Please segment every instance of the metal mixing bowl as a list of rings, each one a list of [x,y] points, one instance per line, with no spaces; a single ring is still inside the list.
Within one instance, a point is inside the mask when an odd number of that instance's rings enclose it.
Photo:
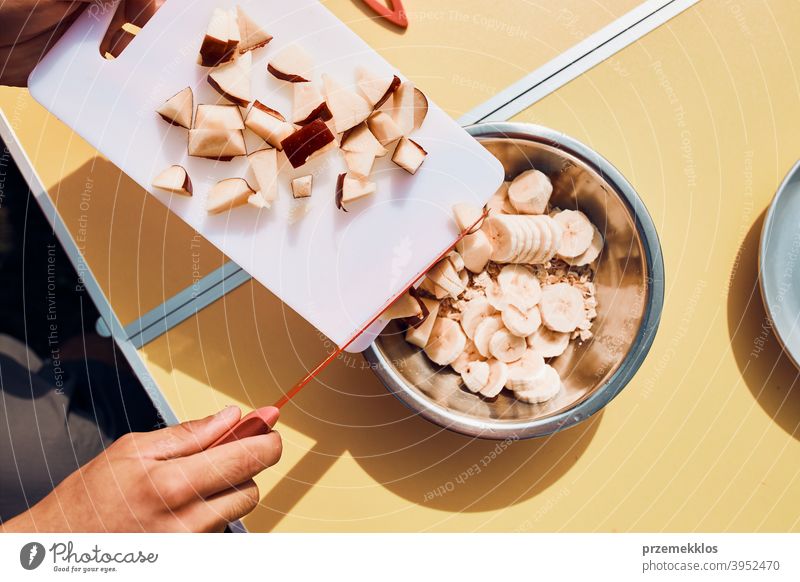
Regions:
[[[364,354],[371,367],[390,391],[409,407],[427,419],[448,429],[475,437],[501,439],[543,436],[581,422],[602,408],[626,386],[641,365],[654,339],[662,309],[664,289],[664,266],[657,233],[645,206],[625,178],[607,161],[582,143],[550,129],[523,123],[489,123],[470,126],[466,129],[504,164],[507,180],[530,168],[540,169],[552,179],[554,188],[552,203],[558,207],[581,209],[605,235],[605,247],[598,263],[595,278],[598,315],[592,329],[595,337],[584,343],[572,342],[567,351],[552,362],[563,378],[563,389],[552,401],[536,405],[517,401],[508,390],[493,399],[482,398],[462,388],[460,376],[447,367],[442,368],[429,360],[421,350],[405,341],[400,324],[393,322]]]

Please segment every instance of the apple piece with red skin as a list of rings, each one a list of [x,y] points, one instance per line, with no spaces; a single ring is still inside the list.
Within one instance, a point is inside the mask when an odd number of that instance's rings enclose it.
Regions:
[[[371,106],[374,110],[382,105],[401,84],[400,78],[396,75],[385,77],[380,77],[364,67],[360,67],[357,71],[357,83],[360,93]]]
[[[310,54],[298,44],[290,44],[283,49],[274,56],[267,65],[267,71],[278,79],[294,83],[311,81],[313,66],[313,60]]]
[[[313,179],[313,175],[307,175],[305,176],[301,176],[293,179],[291,184],[292,188],[293,196],[296,199],[311,197]]]
[[[334,126],[337,133],[342,133],[366,120],[372,112],[372,108],[365,99],[353,91],[340,85],[337,81],[328,75],[323,75],[323,91],[327,105],[333,117]]]
[[[209,84],[224,97],[237,105],[246,107],[252,99],[250,78],[252,62],[252,55],[248,52],[231,62],[222,65],[212,70],[207,78]]]
[[[305,125],[318,118],[326,121],[331,119],[332,115],[326,102],[319,91],[313,83],[307,82],[293,83],[293,111],[292,122],[298,125]]]
[[[192,126],[192,117],[194,106],[193,92],[189,86],[182,90],[170,98],[156,110],[162,119],[170,124],[190,129]]]
[[[227,45],[226,50],[229,59],[235,58],[239,48],[239,44],[241,40],[241,36],[238,21],[237,14],[235,10],[232,9],[228,11],[228,22],[229,28]]]
[[[271,41],[273,37],[254,21],[238,4],[236,7],[236,14],[240,37],[241,39],[237,48],[241,54],[263,47]]]
[[[392,95],[392,103],[388,110],[395,123],[400,129],[402,135],[407,136],[414,130],[415,118],[415,87],[409,80],[402,83]]]
[[[184,167],[177,165],[172,165],[153,179],[151,187],[168,192],[185,196],[192,196],[193,190],[192,184],[188,174]]]
[[[246,148],[242,130],[208,129],[189,129],[188,152],[189,156],[225,161],[229,161],[238,156],[246,155]]]
[[[230,32],[229,13],[225,10],[216,7],[213,12],[200,48],[198,61],[202,66],[209,67],[216,66],[232,58],[229,49],[229,36]]]
[[[215,129],[242,130],[245,128],[240,108],[236,105],[224,104],[199,104],[196,111],[194,125],[194,129]]]
[[[278,175],[277,150],[273,148],[259,150],[251,153],[247,157],[249,165],[253,173],[260,197],[267,203],[267,207],[277,199],[277,185]]]
[[[415,87],[414,90],[414,129],[420,129],[427,115],[429,107],[428,99],[422,91]]]
[[[348,173],[338,175],[336,187],[335,200],[337,208],[346,212],[345,204],[355,201],[373,194],[376,192],[376,184],[362,176],[352,175]]]
[[[400,139],[403,135],[402,131],[389,114],[383,111],[379,111],[372,114],[367,121],[368,126],[371,132],[382,146],[386,146]]]
[[[399,142],[392,157],[393,162],[411,174],[415,174],[427,155],[427,152],[415,141],[404,136]]]
[[[301,167],[315,153],[328,147],[333,143],[335,148],[335,137],[326,124],[321,119],[317,119],[309,124],[302,127],[282,140],[281,145],[291,165],[295,168]]]
[[[209,192],[206,202],[206,209],[209,214],[218,214],[232,209],[247,203],[249,197],[256,193],[243,178],[228,178],[217,183]]]
[[[284,117],[280,112],[265,105],[259,101],[255,100],[244,121],[246,127],[263,139],[270,145],[282,151],[282,141],[296,130],[294,126],[286,121]]]

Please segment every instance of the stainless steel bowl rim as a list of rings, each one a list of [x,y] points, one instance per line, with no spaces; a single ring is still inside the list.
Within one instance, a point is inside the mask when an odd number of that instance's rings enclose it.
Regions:
[[[423,394],[408,388],[405,379],[394,371],[381,352],[372,345],[364,351],[364,356],[388,390],[411,409],[430,421],[457,432],[472,436],[497,439],[540,437],[547,435],[581,422],[606,406],[631,380],[642,364],[655,338],[663,308],[664,292],[664,266],[660,243],[654,224],[645,206],[631,185],[611,163],[582,143],[560,132],[539,125],[514,122],[490,122],[471,125],[464,128],[476,139],[515,139],[538,142],[563,151],[579,159],[607,180],[628,207],[640,237],[648,275],[647,297],[641,324],[628,354],[610,378],[590,395],[567,410],[537,419],[489,424],[479,419],[462,416],[428,400]]]

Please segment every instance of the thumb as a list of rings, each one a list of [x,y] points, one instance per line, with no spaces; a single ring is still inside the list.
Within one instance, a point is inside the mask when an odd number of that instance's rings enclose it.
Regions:
[[[155,457],[162,460],[191,455],[204,450],[238,422],[241,416],[241,410],[236,406],[227,406],[215,414],[201,419],[189,421],[149,433],[154,438],[153,445]]]

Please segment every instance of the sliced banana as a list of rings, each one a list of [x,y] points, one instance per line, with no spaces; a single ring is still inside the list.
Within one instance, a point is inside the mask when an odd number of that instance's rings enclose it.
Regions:
[[[506,308],[508,298],[496,283],[492,282],[485,290],[486,294],[486,298],[492,307],[498,311],[501,311]]]
[[[461,255],[466,268],[474,273],[480,273],[486,266],[490,259],[493,252],[492,246],[488,237],[484,231],[479,230],[472,234],[468,235],[463,238],[457,243],[456,248]]]
[[[533,307],[528,309],[524,309],[513,303],[508,303],[506,308],[501,312],[501,316],[504,326],[514,335],[525,338],[537,331],[541,325],[541,316],[538,307]]]
[[[466,345],[466,338],[459,324],[454,320],[444,317],[437,317],[433,325],[429,339],[424,349],[428,357],[437,364],[442,365],[447,365],[454,361],[463,352]]]
[[[545,358],[557,357],[563,354],[569,345],[571,334],[562,332],[553,331],[544,326],[540,326],[532,335],[528,336],[527,341],[528,345],[539,353]]]
[[[505,386],[516,392],[530,388],[529,380],[545,365],[543,357],[537,352],[531,349],[527,349],[519,360],[514,362],[508,366],[508,376]]]
[[[515,335],[506,329],[500,329],[493,334],[489,342],[489,353],[498,360],[507,363],[513,362],[520,359],[527,350],[527,344],[524,338]]]
[[[562,385],[560,377],[558,373],[552,366],[546,364],[529,378],[525,383],[527,387],[519,390],[515,390],[515,396],[521,400],[533,404],[546,402],[556,396],[560,390]]]
[[[565,258],[573,258],[578,256],[585,252],[591,244],[594,233],[593,225],[583,212],[573,210],[563,210],[554,216],[554,220],[558,222],[562,228],[563,232],[557,252],[560,257]]]
[[[539,242],[538,246],[534,251],[527,262],[531,264],[541,264],[545,263],[548,254],[552,246],[552,242],[553,233],[547,223],[552,220],[550,217],[544,215],[532,217],[532,226],[538,231],[539,237]]]
[[[583,266],[594,262],[599,256],[604,246],[604,242],[603,237],[599,230],[596,226],[592,225],[594,232],[593,237],[588,249],[580,255],[574,258],[561,257],[569,264],[575,266]]]
[[[551,182],[547,176],[538,170],[533,169],[522,173],[515,178],[508,187],[508,198],[514,208],[519,212],[525,214],[544,214],[553,190]]]
[[[529,267],[514,264],[505,266],[498,275],[497,282],[501,293],[508,298],[513,297],[515,304],[524,309],[533,307],[539,303],[541,297],[542,289],[538,279],[534,273]]]
[[[519,231],[513,227],[514,221],[510,215],[500,215],[490,216],[483,222],[482,231],[485,232],[491,244],[492,249],[491,260],[501,263],[506,263],[511,262],[520,243],[519,238]]]
[[[484,361],[471,361],[461,373],[462,380],[466,387],[473,393],[478,393],[485,387],[489,380],[490,374],[490,365]]]
[[[552,243],[543,261],[545,263],[549,262],[555,257],[561,242],[563,235],[563,229],[559,223],[550,216],[545,215],[548,220],[546,220],[546,225],[550,228],[552,236]]]
[[[462,352],[450,365],[458,374],[462,373],[470,362],[477,361],[483,361],[484,359],[478,351],[472,340],[468,339]]]
[[[506,363],[495,359],[488,360],[490,371],[488,380],[484,387],[480,390],[481,395],[487,398],[493,398],[501,392],[507,382],[509,369]]]
[[[485,318],[495,314],[496,312],[495,308],[484,297],[477,297],[465,303],[461,315],[461,325],[463,330],[468,338],[473,339],[477,327]]]
[[[490,214],[513,214],[516,212],[514,208],[511,204],[508,198],[508,188],[511,182],[504,182],[486,204],[486,208],[490,211]]]
[[[542,320],[545,326],[554,331],[569,333],[574,331],[585,318],[583,295],[578,289],[565,282],[546,286],[541,290],[541,300],[539,304]]]
[[[502,320],[499,315],[493,315],[485,318],[478,325],[475,329],[473,340],[478,351],[483,357],[490,358],[490,341],[493,335],[498,331],[503,328]]]

